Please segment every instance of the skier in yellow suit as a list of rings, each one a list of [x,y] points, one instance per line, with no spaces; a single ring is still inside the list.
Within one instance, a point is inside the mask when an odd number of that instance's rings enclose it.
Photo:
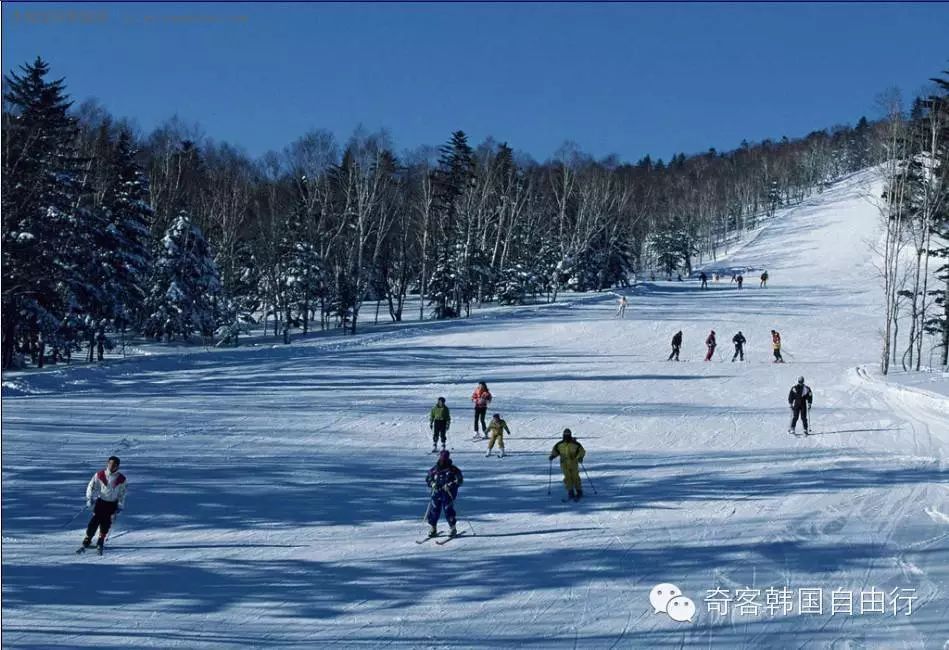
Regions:
[[[511,433],[506,421],[502,419],[500,414],[495,413],[488,427],[488,431],[490,435],[486,457],[491,456],[493,448],[496,442],[501,450],[499,455],[502,459],[505,455],[504,446],[504,433]]]
[[[568,493],[568,497],[573,500],[579,500],[582,496],[582,488],[579,469],[579,465],[585,457],[585,450],[581,443],[573,438],[571,430],[568,428],[563,431],[563,440],[554,445],[549,457],[551,461],[559,456],[563,477],[563,481]]]

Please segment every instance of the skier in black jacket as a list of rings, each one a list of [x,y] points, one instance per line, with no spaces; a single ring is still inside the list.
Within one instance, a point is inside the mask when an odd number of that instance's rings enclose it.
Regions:
[[[805,385],[804,376],[800,376],[796,384],[789,391],[788,400],[789,405],[792,410],[792,417],[789,430],[789,433],[796,434],[795,427],[800,416],[804,429],[804,435],[808,435],[808,411],[812,405],[813,395],[810,387]]]
[[[672,351],[669,356],[667,360],[672,360],[674,357],[676,361],[679,361],[679,355],[682,342],[682,331],[680,330],[673,336],[671,344],[672,346]]]
[[[739,332],[734,336],[732,340],[735,346],[735,351],[733,357],[731,361],[734,362],[738,358],[742,361],[744,360],[743,349],[743,345],[745,344],[746,340],[741,331],[737,331]]]

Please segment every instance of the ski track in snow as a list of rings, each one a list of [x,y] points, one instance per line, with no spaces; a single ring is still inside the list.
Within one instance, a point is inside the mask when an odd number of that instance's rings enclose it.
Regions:
[[[311,339],[285,346],[150,356],[118,364],[3,377],[3,635],[5,647],[233,647],[942,648],[949,638],[949,493],[946,460],[949,431],[949,389],[935,381],[922,390],[875,376],[879,292],[864,242],[874,239],[878,218],[861,195],[870,175],[864,172],[786,211],[705,271],[747,266],[745,290],[723,281],[702,291],[696,282],[647,282],[626,290],[567,299],[548,306],[485,310],[466,320],[381,327],[348,339]],[[917,590],[913,615],[712,615],[705,608],[707,589],[792,588]],[[414,544],[425,529],[425,473],[434,461],[426,414],[438,395],[447,396],[453,419],[447,442],[466,479],[458,500],[459,526],[471,533],[446,545]],[[88,514],[78,514],[87,479],[112,452],[122,456],[130,493],[103,555],[75,554]],[[564,427],[570,427],[588,450],[582,502],[565,504],[557,465],[548,498],[548,453]],[[483,378],[496,396],[488,412],[501,412],[511,427],[505,459],[484,458],[486,443],[471,441],[471,390]],[[694,623],[681,624],[651,610],[648,593],[657,582],[675,582],[698,606]],[[788,436],[787,391],[801,373],[815,390],[812,437]],[[745,362],[731,363],[731,336],[740,328],[748,339]],[[788,364],[771,364],[771,328],[782,332]],[[671,335],[684,330],[683,362],[666,362]],[[702,362],[708,329],[715,329],[721,343],[714,362]],[[615,318],[617,293],[630,297],[625,319]],[[765,290],[754,279],[766,267],[771,277]]]

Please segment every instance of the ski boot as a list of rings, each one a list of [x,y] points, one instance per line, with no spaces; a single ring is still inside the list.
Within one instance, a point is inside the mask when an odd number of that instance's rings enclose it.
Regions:
[[[89,538],[88,536],[83,539],[82,543],[82,547],[84,548],[88,548],[92,545],[92,541],[90,537]]]
[[[454,537],[458,535],[455,525],[452,525],[450,529],[449,534],[450,537]]]
[[[573,489],[568,490],[568,499],[571,500],[576,500],[576,495]]]
[[[488,450],[485,455],[485,457],[491,457],[492,455],[492,450]]]
[[[98,554],[101,555],[103,554],[104,546],[104,539],[101,537],[99,537],[96,544]]]
[[[431,453],[436,453],[438,452],[437,445],[433,443],[433,449],[432,447]],[[444,450],[444,447],[443,448]]]
[[[583,495],[582,489],[578,488],[575,494],[576,494],[575,499],[577,501],[581,500],[580,499]]]
[[[501,458],[505,457],[505,450],[502,448],[500,451],[499,457]]]
[[[436,526],[432,525],[431,524],[429,529],[428,536],[429,537],[435,537],[439,534],[438,533]]]

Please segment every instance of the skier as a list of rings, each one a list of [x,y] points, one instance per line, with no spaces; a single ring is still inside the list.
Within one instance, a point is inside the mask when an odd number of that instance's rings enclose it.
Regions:
[[[562,441],[555,444],[549,457],[551,461],[559,456],[564,484],[568,492],[568,499],[579,500],[582,496],[582,487],[579,470],[579,465],[585,457],[585,450],[578,440],[573,439],[571,430],[567,427],[563,432]]]
[[[626,309],[628,305],[628,301],[626,296],[621,296],[619,302],[619,306],[616,315],[620,318],[624,318]]]
[[[479,427],[478,429],[479,419],[483,435],[483,439],[487,439],[487,426],[485,420],[488,406],[492,400],[492,396],[485,382],[481,381],[478,385],[472,395],[471,399],[474,403],[474,428],[475,438],[479,438]]]
[[[760,279],[760,287],[765,287],[766,289],[768,278],[768,273],[769,272],[765,271],[761,274]]]
[[[505,456],[503,436],[505,432],[511,433],[505,420],[502,419],[500,414],[495,413],[488,427],[490,434],[490,438],[487,452],[484,456],[488,457],[492,455],[492,449],[497,441],[500,452],[500,458]]]
[[[813,395],[811,389],[805,385],[805,381],[802,375],[790,390],[788,397],[788,401],[789,405],[792,410],[792,417],[789,430],[789,434],[796,434],[795,429],[799,416],[804,428],[804,435],[808,435],[808,410],[810,409],[813,399]]]
[[[676,361],[679,361],[679,355],[682,342],[682,331],[680,330],[673,336],[671,344],[672,346],[672,351],[669,356],[667,360],[672,360],[674,357]]]
[[[436,405],[430,410],[430,428],[433,432],[433,446],[432,453],[437,452],[437,443],[439,436],[441,439],[441,447],[443,451],[446,447],[446,435],[450,425],[451,420],[449,407],[447,407],[445,397],[438,397]]]
[[[710,333],[705,342],[708,348],[707,354],[704,361],[710,361],[714,354],[716,346],[716,340],[715,331],[711,329]]]
[[[739,331],[732,339],[735,346],[735,351],[733,357],[731,361],[734,362],[738,357],[742,361],[744,360],[743,349],[743,345],[747,342],[741,331]]]
[[[781,354],[781,338],[779,333],[775,330],[771,330],[773,352],[774,358],[774,363],[785,363]]]
[[[707,289],[707,276],[704,271],[702,273],[701,271],[699,278],[701,281],[701,288],[705,289],[706,287]]]
[[[87,485],[86,494],[86,505],[93,513],[87,527],[80,551],[91,546],[93,534],[99,529],[97,543],[98,553],[102,553],[105,539],[117,515],[124,507],[127,488],[126,476],[118,471],[120,460],[117,456],[110,456],[107,461],[106,468],[95,473]]]
[[[740,290],[742,289],[743,281],[743,275],[739,274],[737,277],[736,281],[738,286],[739,291]]]
[[[450,527],[450,536],[457,536],[456,523],[456,514],[454,506],[457,495],[458,489],[463,483],[463,476],[461,470],[452,463],[449,450],[442,450],[439,455],[437,463],[429,471],[426,477],[426,482],[431,490],[430,500],[426,518],[430,526],[429,537],[433,537],[438,534],[437,525],[441,512],[444,509],[446,519]]]

